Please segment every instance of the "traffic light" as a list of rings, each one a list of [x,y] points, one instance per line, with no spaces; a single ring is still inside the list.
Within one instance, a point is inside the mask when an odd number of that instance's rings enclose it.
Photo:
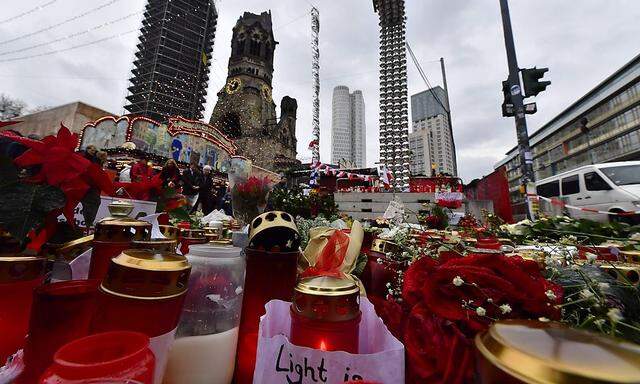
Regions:
[[[539,93],[545,90],[547,86],[552,83],[549,81],[540,81],[540,80],[548,70],[548,68],[539,68],[534,67],[534,68],[525,69],[521,69],[522,77],[524,88],[524,96],[527,97],[535,96]]]
[[[515,116],[515,110],[514,105],[512,101],[508,80],[502,82],[502,89],[504,97],[504,100],[502,104],[502,113],[503,117],[511,117]]]

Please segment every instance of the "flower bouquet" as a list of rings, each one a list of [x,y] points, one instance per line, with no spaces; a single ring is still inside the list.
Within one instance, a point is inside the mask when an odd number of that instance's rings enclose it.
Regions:
[[[243,226],[250,223],[254,218],[263,213],[266,207],[268,195],[271,189],[271,181],[268,177],[260,178],[251,175],[245,182],[235,183],[231,190],[232,206],[234,216],[240,223]]]

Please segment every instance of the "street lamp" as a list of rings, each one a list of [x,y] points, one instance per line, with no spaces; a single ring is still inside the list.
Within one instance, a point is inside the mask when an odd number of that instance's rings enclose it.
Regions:
[[[587,151],[588,151],[591,163],[591,164],[595,164],[594,156],[591,145],[591,131],[589,127],[587,127],[588,121],[587,117],[583,117],[580,121],[580,129],[582,133],[586,134],[587,141],[588,147]]]

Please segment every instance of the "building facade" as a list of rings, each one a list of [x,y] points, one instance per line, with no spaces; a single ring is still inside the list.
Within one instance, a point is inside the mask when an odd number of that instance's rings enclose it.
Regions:
[[[530,137],[533,160],[534,176],[537,181],[587,164],[640,159],[640,55],[638,55],[546,124],[535,131]],[[505,166],[509,183],[510,199],[517,217],[522,217],[525,212],[525,202],[519,188],[521,174],[517,147],[509,151],[504,159],[495,165],[495,169]],[[587,124],[585,129],[581,121],[586,118]]]
[[[447,112],[444,106],[448,108],[446,94],[441,86],[436,87],[411,96],[412,131],[410,135],[411,159],[411,168],[412,174],[430,175],[433,168],[437,174],[457,175],[452,133],[449,123]],[[421,147],[417,145],[421,138],[430,145]],[[416,142],[416,146],[411,146],[412,139]]]
[[[12,121],[18,121],[18,123],[5,127],[19,132],[24,136],[34,135],[40,138],[50,135],[55,135],[58,131],[61,124],[65,125],[72,133],[81,133],[85,125],[89,122],[97,120],[102,117],[112,115],[112,113],[78,101],[32,113],[14,118]]]
[[[218,14],[213,0],[148,0],[145,10],[139,39],[138,50],[135,55],[134,66],[130,80],[129,94],[126,98],[128,102],[124,107],[130,114],[144,116],[161,122],[174,115],[194,120],[202,119],[208,84],[210,63],[215,36]]]
[[[246,12],[238,20],[233,30],[231,45],[231,55],[228,65],[228,75],[226,84],[218,93],[218,99],[209,122],[236,141],[240,154],[249,158],[257,165],[272,170],[282,170],[296,163],[297,143],[295,132],[296,126],[297,101],[289,96],[282,97],[280,108],[281,113],[279,121],[276,116],[275,104],[272,98],[273,58],[277,42],[274,37],[272,29],[272,18],[270,12],[264,12],[259,15]]]
[[[365,107],[362,91],[358,90],[350,93],[349,88],[345,86],[336,86],[333,91],[332,106],[332,135],[331,158],[332,163],[339,164],[348,164],[350,168],[362,168],[366,166],[366,138]]]
[[[440,86],[437,86],[418,93],[411,96],[411,111],[412,121],[417,121],[425,119],[432,116],[442,115],[446,116],[447,113],[444,107],[446,105],[448,109],[446,93],[444,89]]]

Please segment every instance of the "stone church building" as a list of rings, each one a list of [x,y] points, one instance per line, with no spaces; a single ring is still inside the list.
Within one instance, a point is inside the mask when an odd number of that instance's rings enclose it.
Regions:
[[[296,122],[297,104],[296,100],[288,96],[282,98],[280,106],[281,114],[278,120],[276,116],[275,104],[272,98],[273,61],[275,48],[278,43],[273,37],[271,12],[264,12],[259,15],[246,12],[238,20],[233,30],[227,80],[226,84],[218,93],[218,100],[209,122],[235,141],[240,155],[250,158],[256,165],[275,171],[286,169],[297,163],[296,156]]]

